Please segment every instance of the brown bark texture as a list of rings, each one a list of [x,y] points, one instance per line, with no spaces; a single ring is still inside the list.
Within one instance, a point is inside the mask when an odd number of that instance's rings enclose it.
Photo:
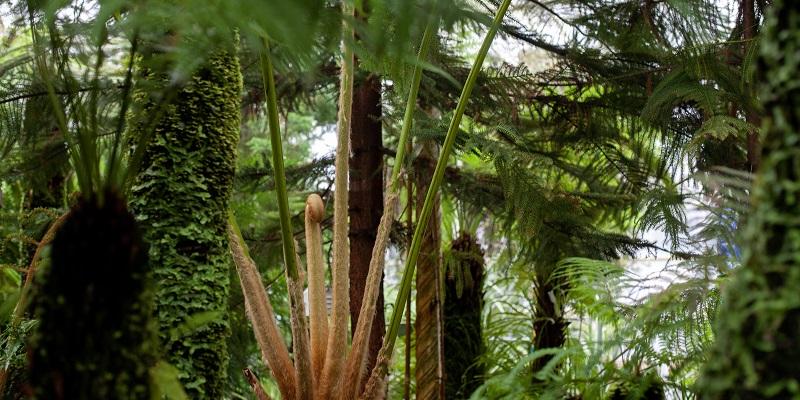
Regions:
[[[350,310],[352,331],[355,331],[364,294],[366,280],[377,231],[383,211],[383,181],[381,85],[379,77],[371,73],[362,80],[357,80],[354,89],[350,139],[351,143],[349,201],[350,239]],[[381,285],[378,297],[375,317],[372,326],[366,365],[369,371],[373,367],[382,344],[385,327],[383,304],[384,300],[383,289]]]
[[[440,282],[440,227],[439,200],[437,195],[433,208],[433,212],[424,233],[417,267],[416,284],[417,293],[415,330],[416,334],[416,393],[419,400],[444,399],[442,321]],[[415,171],[417,190],[417,220],[420,215],[428,187],[435,167],[436,145],[430,142],[422,144],[422,150],[416,162]]]

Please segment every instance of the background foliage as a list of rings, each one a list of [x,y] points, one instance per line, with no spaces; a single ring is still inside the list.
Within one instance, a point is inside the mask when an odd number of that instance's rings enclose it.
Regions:
[[[621,387],[641,394],[655,381],[670,398],[697,398],[695,380],[709,356],[722,286],[742,262],[739,228],[749,216],[750,173],[756,171],[762,114],[758,88],[764,71],[757,62],[765,1],[516,1],[502,29],[500,45],[479,77],[458,136],[442,190],[442,248],[447,250],[463,231],[477,237],[486,261],[481,318],[484,375],[472,398],[605,398]],[[96,157],[96,175],[113,177],[115,154],[138,169],[137,142],[163,118],[140,165],[169,165],[162,170],[150,167],[130,188],[133,208],[158,254],[155,264],[195,266],[196,260],[181,255],[177,248],[193,246],[214,249],[206,264],[220,267],[211,272],[180,277],[155,275],[162,291],[178,285],[220,294],[207,304],[195,299],[160,299],[195,319],[169,328],[188,331],[184,336],[161,338],[163,343],[187,343],[195,330],[231,331],[223,358],[230,358],[224,387],[214,388],[228,398],[250,398],[252,393],[240,370],[251,366],[272,395],[278,393],[258,355],[238,285],[231,285],[225,305],[224,282],[237,282],[219,233],[224,232],[225,206],[207,214],[207,201],[227,197],[263,276],[285,337],[289,341],[288,298],[282,274],[278,217],[257,53],[264,35],[272,40],[294,227],[301,227],[305,195],[315,191],[331,204],[334,186],[332,149],[326,146],[335,124],[341,15],[337,3],[318,0],[221,2],[198,0],[116,2],[14,1],[3,12],[0,63],[0,320],[0,367],[17,371],[24,365],[24,338],[36,322],[27,314],[18,326],[10,323],[33,253],[48,224],[67,209],[82,186],[81,165]],[[385,161],[392,165],[416,44],[429,20],[441,17],[441,28],[426,64],[412,133],[415,144],[428,140],[441,143],[480,36],[497,4],[493,1],[386,1],[370,1],[354,25],[360,74],[374,73],[381,77]],[[200,90],[177,91],[188,82],[200,87],[205,78],[231,83],[227,93],[212,93],[214,107],[240,108],[241,122],[213,118],[215,110],[178,110],[160,102],[206,95]],[[398,280],[392,261],[402,259],[412,227],[405,218],[415,207],[405,204],[397,217],[385,283],[389,300]],[[406,388],[405,343],[397,349],[388,391],[390,398],[402,398]],[[187,149],[159,130],[200,132]],[[78,153],[80,139],[95,134],[96,152]],[[651,256],[667,261],[649,270],[630,260]],[[210,148],[236,149],[236,165],[224,160]],[[214,180],[215,169],[236,170],[233,182]],[[198,131],[203,118],[216,120],[221,132]],[[324,221],[325,256],[329,258],[330,221]],[[153,79],[131,73],[140,70],[167,71]],[[231,50],[232,31],[241,38],[237,50]],[[415,148],[406,168],[414,169]],[[164,187],[152,186],[157,175]]]

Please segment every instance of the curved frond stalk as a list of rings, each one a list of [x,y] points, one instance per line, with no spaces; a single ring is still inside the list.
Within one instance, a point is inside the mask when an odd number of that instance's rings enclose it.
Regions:
[[[253,391],[256,396],[257,400],[273,400],[264,390],[258,378],[252,371],[250,368],[245,368],[243,372],[248,383],[252,387]]]
[[[422,63],[427,57],[433,36],[434,38],[438,30],[438,17],[426,26],[418,53],[415,67],[413,73],[412,82],[406,103],[401,131],[397,147],[397,153],[391,175],[390,188],[390,193],[397,193],[399,186],[399,176],[403,168],[405,155],[408,150],[406,144],[409,143],[410,132],[413,125],[413,116],[417,104],[416,100],[418,95],[423,69]]]
[[[337,387],[336,399],[351,399],[355,398],[360,387],[364,371],[372,324],[376,310],[376,301],[384,268],[385,252],[389,239],[391,228],[398,202],[398,196],[394,193],[390,193],[385,200],[384,207],[384,213],[380,222],[371,258],[364,297],[361,307],[358,322],[344,372]]]
[[[59,217],[53,222],[45,233],[37,246],[26,274],[26,278],[22,288],[20,297],[14,310],[12,322],[12,326],[19,322],[22,317],[27,306],[27,296],[30,290],[34,278],[37,272],[38,265],[44,250],[53,240],[57,231],[58,231],[68,217],[70,213],[69,211]]]
[[[342,63],[341,68],[335,168],[334,218],[333,257],[332,277],[333,281],[333,303],[330,329],[326,352],[326,358],[321,383],[319,398],[328,399],[333,390],[345,361],[347,342],[349,307],[349,247],[348,202],[349,144],[353,91],[354,54],[351,47],[354,37],[354,33],[351,20],[354,16],[354,7],[345,0],[341,7],[345,18]]]
[[[298,269],[298,278],[293,278],[287,274],[287,287],[290,300],[290,323],[293,340],[295,365],[298,383],[297,390],[297,398],[310,400],[315,398],[314,395],[313,375],[311,367],[311,351],[308,327],[306,317],[303,292],[305,279],[305,274],[298,256],[295,256]]]
[[[261,54],[261,70],[267,94],[268,119],[273,160],[275,187],[279,209],[284,260],[286,267],[287,284],[289,289],[291,316],[291,328],[294,340],[295,367],[297,375],[297,397],[304,400],[313,398],[312,375],[307,323],[305,316],[303,296],[303,278],[300,272],[289,211],[285,172],[283,158],[283,152],[277,106],[277,97],[268,40],[263,39],[264,48]]]
[[[506,12],[510,4],[510,0],[503,0],[486,35],[463,88],[455,111],[447,132],[441,152],[434,171],[434,176],[426,194],[422,212],[418,219],[411,245],[411,249],[405,265],[399,291],[394,305],[404,305],[410,294],[412,280],[417,260],[419,256],[423,234],[431,215],[435,198],[441,184],[443,177],[458,131],[459,126],[467,105],[467,101],[473,89],[484,60]],[[403,314],[403,306],[394,307],[390,324],[384,339],[384,344],[375,367],[372,372],[365,391],[360,398],[375,398],[387,372],[387,365],[392,355],[400,324]]]
[[[318,194],[312,194],[307,197],[305,213],[305,231],[307,254],[310,320],[311,360],[314,386],[318,386],[323,371],[328,337],[328,314],[326,306],[325,281],[325,270],[321,237],[321,228],[320,224],[324,217],[324,203]]]
[[[284,399],[295,399],[295,394],[297,383],[297,376],[286,346],[281,336],[270,301],[260,275],[245,245],[233,215],[229,219],[229,233],[231,250],[240,280],[248,317],[252,324],[254,333],[264,361],[269,367],[281,393]]]
[[[364,296],[359,314],[359,320],[354,333],[351,349],[341,382],[350,384],[340,384],[336,398],[347,399],[355,398],[361,388],[360,384],[363,376],[372,325],[376,311],[376,303],[384,267],[384,257],[398,202],[399,177],[404,165],[404,159],[411,129],[413,124],[413,117],[422,74],[421,62],[426,58],[432,39],[435,35],[438,25],[438,18],[429,23],[423,35],[417,58],[417,64],[414,69],[412,85],[409,91],[400,138],[397,146],[398,150],[392,172],[391,179],[384,203],[384,212],[380,221],[371,257]]]
[[[37,270],[42,251],[53,241],[56,233],[70,214],[71,213],[67,212],[56,219],[50,226],[43,236],[36,248],[30,264],[27,270],[26,278],[20,291],[20,295],[14,310],[9,326],[16,327],[21,320],[28,303],[28,295],[30,292],[32,283]],[[5,368],[0,369],[0,393],[4,393],[8,378],[9,370]]]

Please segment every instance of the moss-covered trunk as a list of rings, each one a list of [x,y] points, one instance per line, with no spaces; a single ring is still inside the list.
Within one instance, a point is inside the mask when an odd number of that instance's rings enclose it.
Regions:
[[[765,113],[763,129],[766,133],[762,156],[762,165],[752,193],[753,210],[745,232],[744,266],[735,272],[726,286],[717,322],[715,343],[699,385],[703,399],[800,399],[800,279],[800,184],[800,74],[800,12],[793,1],[775,0],[772,11],[766,18],[766,37],[761,43],[759,67],[766,79],[762,96]]]
[[[482,339],[481,317],[483,302],[484,262],[482,250],[474,237],[463,231],[460,236],[452,242],[446,268],[443,305],[443,329],[445,378],[445,398],[450,399],[468,398],[482,383],[485,370],[480,360],[485,348]]]
[[[216,54],[199,69],[166,107],[155,125],[152,138],[146,150],[132,190],[132,208],[144,228],[146,240],[151,244],[150,254],[156,283],[156,313],[160,326],[160,335],[168,361],[178,368],[181,380],[191,399],[222,399],[228,357],[225,344],[229,331],[227,316],[230,258],[227,239],[227,210],[233,182],[240,121],[240,97],[242,81],[238,60],[234,54]],[[142,99],[143,105],[141,112],[159,116],[154,107],[157,99]]]

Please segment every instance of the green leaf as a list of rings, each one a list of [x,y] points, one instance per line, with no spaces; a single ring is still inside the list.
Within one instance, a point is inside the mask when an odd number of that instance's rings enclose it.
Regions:
[[[180,383],[178,376],[179,372],[174,366],[162,360],[150,368],[151,388],[151,400],[187,400],[189,399]]]

